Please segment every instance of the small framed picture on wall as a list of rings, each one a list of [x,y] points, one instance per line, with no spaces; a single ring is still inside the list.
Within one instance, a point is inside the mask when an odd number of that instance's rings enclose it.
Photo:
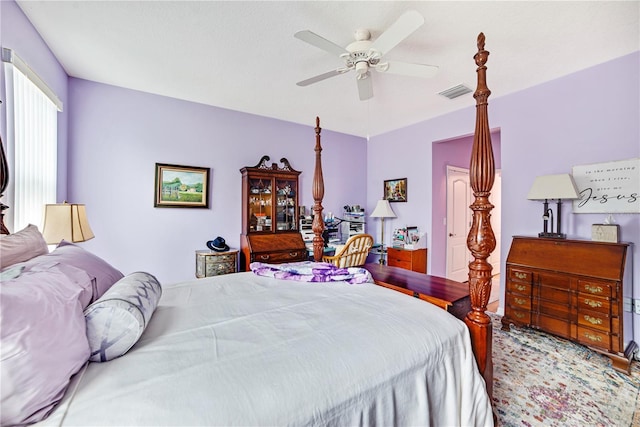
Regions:
[[[403,178],[399,179],[385,180],[384,182],[384,198],[391,202],[407,202],[407,178]]]
[[[210,168],[175,165],[156,163],[155,186],[154,207],[161,207],[202,208],[208,208],[209,176]]]

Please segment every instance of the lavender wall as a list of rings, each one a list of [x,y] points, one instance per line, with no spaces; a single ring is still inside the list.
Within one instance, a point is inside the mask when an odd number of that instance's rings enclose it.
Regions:
[[[311,208],[313,203],[311,188],[315,157],[315,117],[309,117],[310,127],[77,79],[69,79],[70,123],[69,199],[86,204],[96,238],[82,245],[102,256],[126,273],[142,270],[155,274],[163,284],[194,278],[195,250],[206,248],[205,242],[222,235],[230,246],[238,248],[241,228],[241,167],[257,165],[262,155],[269,155],[273,163],[285,156],[296,170],[300,170],[301,204]],[[325,189],[324,211],[338,213],[344,204],[365,204],[366,166],[366,139],[323,130],[322,135]],[[153,208],[155,162],[211,168],[211,190],[210,209]]]
[[[526,196],[535,177],[539,175],[571,172],[571,166],[640,157],[640,97],[640,51],[617,59],[517,93],[489,100],[489,123],[492,128],[500,128],[501,139],[502,189],[502,266],[504,264],[513,235],[536,235],[541,229],[539,202],[529,201]],[[368,159],[367,198],[370,207],[379,195],[378,189],[384,179],[405,175],[409,177],[409,202],[397,209],[399,218],[393,221],[393,227],[406,223],[414,223],[431,229],[432,218],[431,206],[435,199],[432,193],[431,146],[434,142],[472,133],[475,122],[475,108],[471,107],[390,133],[371,138],[367,154]],[[598,214],[572,214],[571,204],[565,204],[562,220],[565,232],[572,238],[590,239],[591,224],[602,222],[605,216]],[[622,240],[632,242],[637,249],[640,244],[640,214],[614,216],[622,230]],[[636,248],[633,257],[634,297],[640,299],[640,255]],[[401,164],[391,163],[385,160],[398,153],[416,153]],[[635,340],[640,342],[640,316],[635,315]],[[491,80],[491,64],[488,63],[489,88],[500,84]],[[429,247],[431,255],[440,248],[433,245],[430,237]],[[386,168],[376,168],[375,164],[384,164]],[[503,277],[500,284],[503,293],[504,283]]]
[[[3,48],[10,48],[37,73],[62,101],[64,105],[64,111],[58,114],[58,167],[60,172],[58,176],[58,197],[59,201],[66,199],[67,183],[66,175],[67,161],[68,106],[67,101],[67,74],[53,54],[18,6],[13,0],[1,0],[0,5],[0,43]],[[5,89],[4,62],[0,68],[0,98],[3,102],[0,106],[0,133],[3,137],[3,143],[7,133],[5,103],[6,98]],[[12,218],[10,209],[7,213],[7,218]]]

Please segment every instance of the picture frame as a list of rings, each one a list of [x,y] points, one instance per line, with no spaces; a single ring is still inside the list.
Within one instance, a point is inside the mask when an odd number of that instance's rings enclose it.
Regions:
[[[417,226],[408,226],[406,227],[407,233],[406,244],[412,245],[417,243],[420,237],[419,233],[418,228]]]
[[[384,198],[390,202],[407,202],[407,178],[402,178],[398,179],[384,180]]]
[[[209,208],[209,176],[210,168],[178,165],[160,163],[156,163],[155,172],[155,182],[154,207],[191,208]]]

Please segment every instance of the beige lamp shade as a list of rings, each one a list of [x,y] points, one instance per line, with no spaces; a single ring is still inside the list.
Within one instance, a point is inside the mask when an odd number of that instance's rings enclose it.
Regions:
[[[580,197],[573,179],[570,174],[557,174],[555,175],[550,175],[538,176],[535,180],[531,188],[527,197],[529,200],[562,199],[566,200],[579,199]]]
[[[378,200],[377,204],[374,210],[370,216],[372,217],[385,218],[396,218],[396,215],[392,209],[388,200],[382,199],[383,200]]]
[[[65,202],[61,204],[46,204],[45,209],[43,235],[47,244],[57,244],[64,240],[71,242],[82,242],[92,239],[94,235],[89,225],[84,204],[70,204]]]

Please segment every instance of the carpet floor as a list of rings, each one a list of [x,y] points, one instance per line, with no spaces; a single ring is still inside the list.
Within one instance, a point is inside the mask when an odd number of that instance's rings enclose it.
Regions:
[[[510,332],[501,331],[500,315],[491,314],[493,325],[493,351],[494,375],[493,400],[499,426],[614,426],[619,427],[640,426],[640,364],[637,360],[632,363],[632,374],[628,376],[613,369],[609,358],[575,343],[527,328],[511,328]]]

